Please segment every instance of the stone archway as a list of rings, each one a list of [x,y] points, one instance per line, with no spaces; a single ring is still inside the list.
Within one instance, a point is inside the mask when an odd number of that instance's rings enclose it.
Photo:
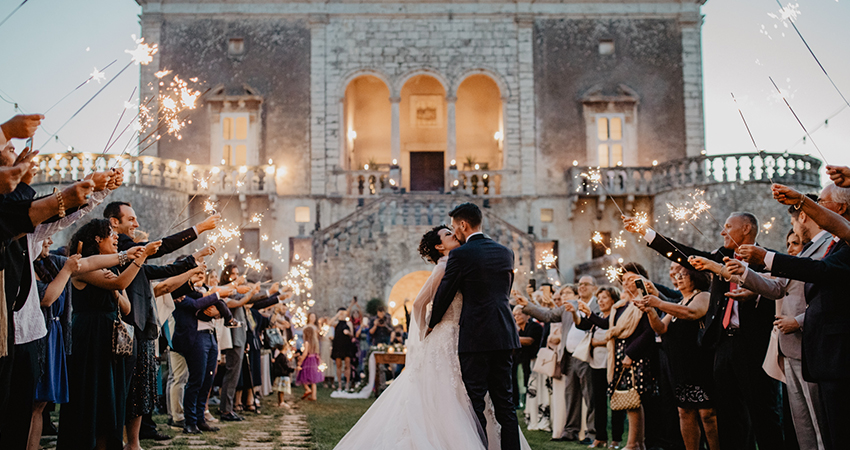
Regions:
[[[417,295],[432,272],[425,270],[417,270],[409,273],[403,276],[391,286],[390,292],[387,298],[387,306],[388,312],[393,319],[393,323],[402,324],[407,330],[408,326],[405,320],[405,305],[409,313],[412,309],[412,305]]]

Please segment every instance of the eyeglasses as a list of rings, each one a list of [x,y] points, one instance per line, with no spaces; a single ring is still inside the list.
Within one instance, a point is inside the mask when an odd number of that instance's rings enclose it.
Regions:
[[[594,284],[592,283],[585,282],[581,282],[577,284],[579,285],[577,286],[594,286]]]
[[[681,273],[677,273],[674,275],[674,279],[679,280],[680,280],[684,279],[684,275]]]

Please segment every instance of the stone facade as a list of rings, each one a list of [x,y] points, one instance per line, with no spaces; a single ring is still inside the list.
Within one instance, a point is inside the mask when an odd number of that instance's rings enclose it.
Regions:
[[[255,212],[266,215],[258,232],[291,246],[312,239],[317,309],[328,312],[352,296],[386,298],[395,283],[406,274],[429,268],[415,253],[420,235],[430,227],[449,220],[445,213],[462,199],[472,199],[486,210],[487,232],[516,251],[518,288],[542,274],[533,258],[535,246],[557,244],[561,282],[572,281],[577,271],[594,270],[590,240],[593,231],[620,233],[620,212],[645,211],[659,221],[659,230],[707,248],[717,247],[687,229],[680,232],[663,224],[667,201],[680,201],[696,188],[706,188],[718,220],[732,209],[751,209],[777,222],[763,241],[779,249],[787,224],[785,215],[765,197],[749,206],[739,194],[753,181],[761,197],[764,177],[734,168],[734,179],[721,172],[705,174],[704,144],[699,0],[589,1],[573,0],[518,2],[504,0],[435,2],[384,0],[338,2],[265,0],[137,0],[142,6],[143,35],[161,48],[153,63],[142,68],[142,90],[149,93],[154,72],[167,69],[184,77],[198,77],[207,93],[180,141],[166,136],[146,154],[175,160],[178,172],[186,159],[206,166],[196,173],[192,194],[228,203],[224,213],[229,221],[244,225]],[[444,149],[446,189],[455,195],[401,192],[400,182],[417,169],[400,157],[399,111],[406,82],[422,75],[437,81],[444,91],[447,126]],[[459,159],[455,127],[457,94],[462,82],[472,76],[486,76],[496,84],[501,99],[498,171],[450,165],[449,160]],[[345,89],[363,75],[379,80],[389,90],[388,153],[397,164],[358,170],[346,158]],[[221,116],[234,112],[245,113],[257,142],[247,155],[254,185],[239,188],[236,167],[221,168],[234,174],[207,191],[196,187],[198,173],[210,173],[221,155]],[[596,114],[613,112],[623,116],[624,167],[605,169],[608,191],[585,191],[579,174],[597,163]],[[664,261],[631,237],[628,247],[616,250],[619,257],[644,262],[657,277],[667,273]],[[789,173],[793,184],[811,189],[817,185],[817,161],[773,155],[772,160],[804,165]],[[282,275],[291,263],[291,253],[280,258],[263,245],[258,255]],[[707,236],[717,235],[713,222],[697,224]],[[189,216],[202,212],[201,200],[187,207]],[[296,220],[296,211],[309,207],[309,221]],[[239,253],[232,244],[221,251]]]

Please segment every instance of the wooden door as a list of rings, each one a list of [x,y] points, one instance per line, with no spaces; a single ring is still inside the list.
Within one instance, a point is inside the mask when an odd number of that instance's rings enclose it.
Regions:
[[[410,191],[435,191],[442,192],[444,188],[444,152],[410,152]]]

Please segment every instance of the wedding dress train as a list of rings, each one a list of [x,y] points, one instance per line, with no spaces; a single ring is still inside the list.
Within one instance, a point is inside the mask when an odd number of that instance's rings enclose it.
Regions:
[[[390,385],[336,446],[337,450],[388,449],[442,450],[485,450],[483,431],[476,418],[462,380],[457,351],[458,336],[462,299],[459,293],[441,321],[425,339],[425,325],[430,314],[430,306],[444,273],[446,261],[446,256],[439,261],[414,302],[408,338],[405,370]],[[488,450],[500,449],[499,429],[488,396],[487,421]],[[520,433],[522,450],[531,450],[525,438]]]

